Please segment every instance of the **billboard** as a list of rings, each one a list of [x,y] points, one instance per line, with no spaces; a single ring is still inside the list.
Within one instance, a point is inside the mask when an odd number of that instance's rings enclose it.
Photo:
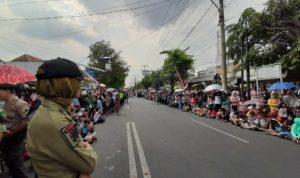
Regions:
[[[271,64],[273,65],[268,65],[260,67],[257,67],[257,76],[258,80],[262,80],[275,79],[279,79],[283,76],[281,76],[282,73],[281,68],[281,64]]]

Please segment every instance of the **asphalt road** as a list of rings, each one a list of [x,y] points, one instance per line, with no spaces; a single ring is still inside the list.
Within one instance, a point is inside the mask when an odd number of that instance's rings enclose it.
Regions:
[[[132,178],[136,177],[140,178],[144,177],[163,178],[203,178],[265,178],[300,177],[300,146],[289,141],[270,136],[262,132],[245,130],[234,126],[230,124],[215,120],[201,118],[189,113],[182,112],[176,109],[162,105],[158,105],[150,101],[142,99],[131,99],[128,105],[124,106],[119,116],[115,115],[110,116],[105,124],[97,126],[97,134],[99,137],[99,142],[94,145],[97,150],[100,157],[96,172],[94,173],[94,177],[112,178]],[[141,143],[142,150],[143,154],[139,151],[137,142]],[[132,143],[133,153],[129,150]],[[136,134],[133,132],[136,127]],[[132,142],[128,138],[131,137]],[[137,134],[138,139],[135,138]]]
[[[96,130],[98,138],[98,142],[93,145],[99,156],[97,167],[93,177],[98,178],[214,178],[267,178],[300,177],[300,146],[289,141],[270,136],[262,132],[245,130],[223,122],[215,120],[200,118],[190,113],[182,112],[176,109],[163,105],[158,105],[153,102],[147,100],[134,98],[129,100],[129,103],[124,106],[121,111],[121,115],[114,114],[107,117],[107,121],[103,124],[96,125]],[[0,174],[1,178],[6,176]]]

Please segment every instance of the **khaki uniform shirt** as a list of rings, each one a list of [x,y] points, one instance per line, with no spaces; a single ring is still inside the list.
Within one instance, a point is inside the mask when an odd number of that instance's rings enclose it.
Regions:
[[[78,129],[70,116],[57,104],[49,100],[45,99],[29,124],[27,131],[27,144],[31,157],[34,169],[37,173],[39,178],[76,178],[80,173],[89,174],[93,172],[96,165],[97,156],[95,151],[89,144],[86,148],[82,146],[82,139],[79,134]]]

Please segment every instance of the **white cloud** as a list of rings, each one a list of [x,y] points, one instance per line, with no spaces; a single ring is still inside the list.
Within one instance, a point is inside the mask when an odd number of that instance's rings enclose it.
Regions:
[[[44,3],[32,4],[16,6],[1,6],[6,3],[0,2],[0,8],[1,13],[0,22],[0,58],[6,60],[10,60],[24,53],[35,55],[41,58],[50,59],[59,56],[75,60],[79,60],[88,55],[88,48],[90,44],[103,39],[111,42],[113,47],[118,51],[122,51],[122,56],[127,63],[131,66],[128,79],[126,81],[127,85],[133,84],[134,75],[139,79],[141,75],[142,64],[148,65],[148,68],[154,70],[160,68],[163,63],[164,55],[158,55],[161,50],[172,48],[176,48],[188,32],[208,7],[211,2],[208,0],[202,0],[197,7],[195,1],[193,2],[177,21],[168,36],[166,35],[169,30],[170,24],[162,27],[158,30],[152,33],[152,31],[159,27],[160,23],[174,16],[178,11],[175,0],[170,1],[174,4],[149,13],[130,18],[130,17],[161,6],[159,5],[138,10],[108,15],[101,15],[89,17],[75,18],[66,18],[60,19],[21,23],[17,22],[1,22],[1,18],[41,17],[63,15],[86,14],[93,10],[105,9],[116,6],[123,6],[128,3],[139,2],[136,0],[117,0],[113,1],[101,0],[97,1],[91,0],[63,0]],[[215,7],[212,7],[206,17],[190,37],[181,47],[183,48],[190,46],[189,52],[195,56],[196,64],[202,64],[195,68],[199,70],[209,66],[215,66],[214,62],[216,57],[216,38],[218,18]],[[254,6],[261,11],[265,0],[227,0],[225,4],[229,2],[229,6],[225,10],[226,25],[235,22],[243,10],[248,7]],[[128,6],[122,8],[129,8],[149,3],[158,2],[159,0],[150,0],[146,2]],[[59,38],[51,38],[51,37],[67,33],[73,33]],[[148,37],[136,42],[138,40],[151,32]],[[12,40],[2,40],[2,36]],[[127,43],[132,45],[124,47]],[[182,5],[183,1],[179,1]],[[119,21],[127,18],[127,20]]]

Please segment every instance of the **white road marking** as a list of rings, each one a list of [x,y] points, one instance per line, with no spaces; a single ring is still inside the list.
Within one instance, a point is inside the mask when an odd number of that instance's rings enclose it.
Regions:
[[[135,123],[131,123],[132,125],[134,135],[136,143],[139,156],[142,168],[142,170],[144,178],[151,178],[150,172],[145,156],[142,146],[142,145],[139,138],[136,128]]]
[[[135,158],[133,147],[132,137],[131,136],[130,123],[127,123],[127,133],[128,149],[129,162],[130,174],[130,178],[137,178],[137,172]]]
[[[236,136],[232,135],[228,133],[213,127],[202,122],[192,119],[191,119],[192,121],[199,124],[207,127],[214,130],[219,132],[225,135],[229,136],[245,143],[249,143],[249,141],[243,139]]]

